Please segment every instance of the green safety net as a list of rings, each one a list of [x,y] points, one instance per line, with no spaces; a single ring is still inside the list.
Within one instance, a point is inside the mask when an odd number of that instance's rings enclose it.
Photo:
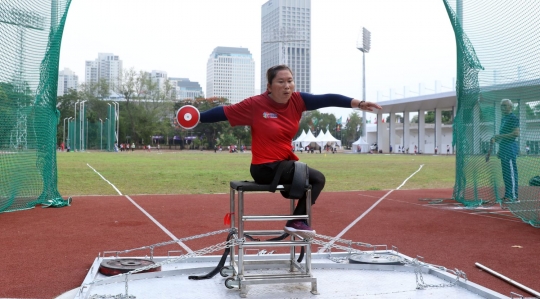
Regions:
[[[540,44],[540,1],[519,1],[495,0],[485,1],[443,0],[455,33],[457,52],[457,108],[453,131],[453,141],[456,151],[456,174],[453,198],[469,207],[498,203],[526,222],[536,227],[540,227]]]
[[[66,147],[71,151],[101,150],[104,151],[115,151],[116,133],[114,126],[115,120],[106,120],[105,121],[96,123],[89,122],[85,119],[84,124],[77,123],[74,121],[69,121],[67,125],[68,135],[66,139]]]
[[[109,105],[107,111],[107,118],[103,121],[97,122],[99,123],[89,122],[87,115],[87,108],[84,102],[79,104],[74,114],[75,116],[67,121],[67,132],[65,148],[69,151],[79,152],[81,151],[92,150],[115,151],[115,144],[118,139],[117,133],[118,131],[118,111],[116,111],[114,105]]]
[[[4,212],[32,208],[39,204],[46,206],[66,206],[69,201],[63,200],[57,189],[56,142],[56,133],[59,115],[56,106],[59,55],[62,35],[70,0],[1,0],[0,5],[0,113],[1,117],[0,128],[0,212]]]

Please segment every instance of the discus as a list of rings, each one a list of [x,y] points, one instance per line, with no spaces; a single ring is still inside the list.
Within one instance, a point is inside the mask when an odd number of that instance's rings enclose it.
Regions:
[[[181,128],[188,130],[196,127],[200,120],[200,114],[197,108],[191,105],[187,105],[178,109],[177,113],[176,114],[176,119]]]

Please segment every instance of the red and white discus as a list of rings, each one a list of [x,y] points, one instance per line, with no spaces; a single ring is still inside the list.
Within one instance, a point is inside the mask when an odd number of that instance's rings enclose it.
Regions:
[[[182,128],[187,130],[192,129],[197,126],[200,120],[200,115],[199,110],[195,107],[191,105],[186,105],[180,108],[179,108],[176,114],[176,118],[178,123]]]

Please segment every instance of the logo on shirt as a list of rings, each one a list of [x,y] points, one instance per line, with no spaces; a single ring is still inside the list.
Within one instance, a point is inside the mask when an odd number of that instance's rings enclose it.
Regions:
[[[263,118],[278,118],[278,115],[276,113],[264,112],[263,113]]]

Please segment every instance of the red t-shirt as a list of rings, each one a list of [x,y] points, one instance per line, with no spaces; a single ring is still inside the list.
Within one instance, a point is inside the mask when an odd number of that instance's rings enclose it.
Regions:
[[[248,98],[237,104],[224,107],[224,112],[231,126],[247,125],[251,127],[252,141],[252,164],[262,164],[285,160],[300,160],[292,151],[292,141],[299,128],[299,124],[303,111],[306,111],[305,103],[298,92],[294,92],[288,102],[284,104],[277,103],[268,96],[268,91],[260,95]]]

